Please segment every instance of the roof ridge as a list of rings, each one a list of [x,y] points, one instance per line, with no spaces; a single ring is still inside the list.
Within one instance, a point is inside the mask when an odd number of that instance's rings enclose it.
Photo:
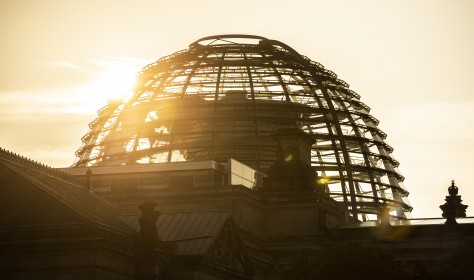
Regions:
[[[179,241],[184,241],[195,240],[209,238],[216,238],[216,236],[210,235],[203,235],[201,236],[197,236],[184,238],[180,238]]]
[[[74,177],[70,174],[34,160],[0,147],[0,159],[7,161],[11,163],[25,167],[40,172],[45,175],[59,179],[70,183],[79,185],[84,188],[84,182]]]
[[[202,211],[188,211],[170,212],[161,212],[162,215],[165,214],[173,215],[178,214],[189,214],[206,213],[213,213],[217,212],[222,213],[226,213],[230,214],[231,211],[227,210],[204,210]]]

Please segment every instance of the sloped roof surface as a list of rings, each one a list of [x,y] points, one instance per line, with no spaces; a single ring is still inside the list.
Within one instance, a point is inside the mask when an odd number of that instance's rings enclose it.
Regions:
[[[171,241],[176,243],[176,247],[174,253],[178,255],[204,255],[208,250],[227,222],[230,218],[230,213],[225,211],[208,211],[206,212],[192,212],[170,213],[163,213],[158,217],[157,225],[158,235],[162,241]],[[130,215],[123,217],[127,222],[134,226],[136,230],[139,230],[139,216]]]
[[[81,182],[62,172],[12,153],[0,148],[0,164],[12,171],[17,175],[28,182],[27,186],[31,186],[52,197],[68,208],[77,213],[88,221],[121,230],[128,233],[136,234],[135,230],[118,217],[125,214],[124,210],[115,205],[110,202],[99,197],[92,192],[81,185]],[[6,178],[2,178],[2,182],[7,182]]]
[[[197,255],[205,254],[217,236],[224,226],[225,222],[229,219],[230,215],[228,212],[199,212],[197,213],[178,213],[166,215],[162,215],[158,221],[158,231],[163,240],[170,241],[179,241],[177,243],[176,254]]]

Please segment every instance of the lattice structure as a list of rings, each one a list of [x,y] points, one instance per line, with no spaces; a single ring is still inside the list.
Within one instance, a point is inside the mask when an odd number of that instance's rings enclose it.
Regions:
[[[298,128],[315,138],[316,143],[312,146],[311,163],[334,199],[345,202],[351,214],[361,217],[370,214],[377,214],[382,204],[392,205],[392,215],[403,218],[412,209],[406,198],[408,194],[402,182],[404,178],[397,169],[398,163],[391,155],[393,149],[384,140],[387,135],[378,128],[378,120],[369,114],[370,108],[360,101],[360,96],[335,74],[281,42],[257,36],[239,35],[222,35],[203,38],[191,44],[190,48],[162,58],[146,67],[139,73],[136,88],[133,96],[121,103],[111,103],[98,111],[99,117],[90,124],[90,130],[82,139],[84,144],[75,154],[79,157],[74,166],[146,164],[185,161],[213,160],[222,162],[232,157],[265,173],[275,160],[276,144],[272,134],[282,128]]]

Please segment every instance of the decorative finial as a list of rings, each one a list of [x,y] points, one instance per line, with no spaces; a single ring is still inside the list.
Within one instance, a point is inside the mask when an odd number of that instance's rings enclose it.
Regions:
[[[442,215],[446,220],[446,225],[457,225],[456,218],[466,217],[466,209],[468,206],[461,203],[462,202],[461,197],[458,193],[458,187],[455,186],[455,182],[453,179],[451,186],[448,188],[449,196],[446,196],[445,200],[445,204],[441,205],[440,207],[443,212]]]
[[[452,184],[448,189],[449,194],[452,196],[456,196],[458,193],[458,189],[455,185],[455,181],[453,180],[452,179]]]

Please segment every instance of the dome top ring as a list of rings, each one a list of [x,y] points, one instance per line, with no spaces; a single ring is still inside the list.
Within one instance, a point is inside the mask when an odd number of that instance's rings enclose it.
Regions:
[[[257,44],[263,40],[268,40],[267,38],[260,36],[255,35],[239,34],[224,34],[222,35],[217,35],[209,36],[201,38],[190,44],[190,47],[198,45],[203,46],[214,44],[238,44],[242,43],[249,44]],[[257,40],[257,42],[253,43],[254,40]]]

